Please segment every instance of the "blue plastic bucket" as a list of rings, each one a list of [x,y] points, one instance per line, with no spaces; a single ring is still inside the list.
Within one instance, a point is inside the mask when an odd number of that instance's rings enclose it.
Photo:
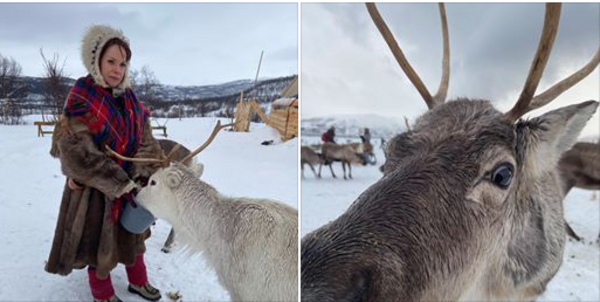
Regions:
[[[135,234],[141,234],[145,232],[153,223],[156,219],[148,210],[143,207],[139,205],[135,202],[127,202],[121,215],[120,220],[120,224],[128,231]]]

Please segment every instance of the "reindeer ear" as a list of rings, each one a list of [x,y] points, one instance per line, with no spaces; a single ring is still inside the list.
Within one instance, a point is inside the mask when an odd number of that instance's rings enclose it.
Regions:
[[[561,108],[551,111],[541,116],[528,121],[522,121],[517,124],[517,129],[518,141],[517,150],[520,158],[526,166],[524,170],[538,175],[541,173],[554,169],[562,154],[574,145],[582,129],[597,110],[599,103],[595,101],[589,101],[582,103]]]
[[[204,168],[203,164],[195,161],[189,167],[190,169],[193,173],[196,178],[200,178],[202,176]]]
[[[181,184],[183,176],[183,173],[177,169],[172,169],[172,168],[167,170],[165,184],[170,188],[175,188],[179,186]]]

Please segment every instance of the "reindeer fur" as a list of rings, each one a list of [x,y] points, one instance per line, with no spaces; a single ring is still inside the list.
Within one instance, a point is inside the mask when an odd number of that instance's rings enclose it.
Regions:
[[[600,190],[600,143],[578,142],[568,151],[563,154],[559,162],[559,169],[563,185],[563,190],[565,194],[569,192],[572,187],[576,187],[589,190]]]
[[[562,188],[565,195],[574,187],[589,190],[600,190],[600,143],[578,142],[569,150],[563,154],[558,164],[558,169],[560,173]],[[568,223],[566,223],[567,234],[579,242],[582,238],[577,235]]]
[[[324,161],[320,154],[315,151],[311,148],[306,146],[302,146],[301,149],[301,173],[303,179],[304,177],[304,164],[308,164],[312,171],[315,176],[315,177],[320,178],[320,175],[317,174],[313,166],[318,164],[320,165],[324,163]]]
[[[343,170],[343,175],[344,179],[347,179],[346,172],[346,165],[349,171],[348,178],[352,179],[351,168],[351,164],[363,164],[363,160],[356,152],[354,146],[350,145],[339,145],[334,143],[326,142],[321,146],[321,153],[323,158],[323,162],[319,167],[319,171],[318,175],[321,176],[321,170],[323,164],[329,165],[331,173],[334,178],[336,177],[331,166],[332,162],[337,161],[341,161]]]
[[[412,131],[401,134],[392,139],[387,146],[383,177],[363,193],[340,217],[305,236],[302,241],[301,272],[302,301],[494,301],[531,301],[541,294],[561,265],[565,241],[565,233],[562,201],[564,197],[556,165],[561,154],[572,146],[586,122],[598,108],[598,103],[591,101],[558,109],[528,121],[520,121],[515,125],[486,101],[473,101],[464,99],[438,105],[420,118]],[[500,163],[514,166],[512,183],[506,188],[497,187],[490,179],[490,174]]]
[[[184,243],[193,251],[202,253],[208,264],[214,268],[223,287],[228,290],[233,301],[295,301],[297,297],[297,211],[289,206],[273,201],[264,199],[232,198],[222,196],[213,187],[198,179],[198,174],[181,164],[175,163],[169,167],[158,171],[150,178],[149,185],[141,190],[137,196],[137,201],[158,217],[171,223],[180,241]]]
[[[158,142],[161,148],[165,154],[169,154],[173,148],[180,144],[172,140],[166,139],[159,139]],[[187,166],[201,175],[202,174],[203,166],[202,164],[197,162],[195,158],[190,158],[181,163]],[[172,227],[165,242],[161,251],[168,253],[171,251],[173,244],[175,240],[175,233]],[[176,153],[172,156],[174,160],[179,161],[184,158],[192,152],[190,150],[182,145],[174,152]]]

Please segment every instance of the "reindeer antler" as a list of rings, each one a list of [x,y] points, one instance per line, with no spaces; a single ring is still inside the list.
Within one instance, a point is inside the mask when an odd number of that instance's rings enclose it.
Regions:
[[[125,161],[141,163],[158,163],[165,167],[169,166],[173,160],[172,158],[177,150],[181,147],[181,144],[177,144],[166,156],[162,154],[161,158],[136,158],[126,157],[118,153],[113,150],[107,145],[105,147],[109,155],[120,159]],[[223,125],[222,126],[220,121],[217,121],[212,133],[204,144],[189,154],[179,162],[184,162],[190,158],[194,157],[206,148],[214,139],[219,131],[224,128],[234,125],[236,123],[232,123]]]
[[[546,4],[546,15],[544,29],[538,48],[538,54],[532,65],[528,79],[519,99],[513,108],[506,115],[514,121],[529,111],[542,107],[555,99],[561,94],[572,87],[590,74],[597,67],[600,62],[600,46],[590,61],[580,69],[540,94],[532,98],[541,76],[546,62],[541,60],[547,60],[557,31],[560,14],[560,4]],[[541,56],[539,52],[543,52]]]
[[[134,162],[141,163],[161,163],[164,167],[167,158],[157,159],[159,158],[132,158],[124,156],[118,153],[113,150],[107,145],[104,146],[106,150],[109,155],[115,157],[124,161]],[[164,157],[164,153],[163,152],[163,157]]]
[[[367,9],[373,21],[388,45],[398,63],[407,76],[421,95],[430,110],[437,105],[444,103],[447,94],[449,79],[449,47],[448,28],[444,4],[440,2],[439,7],[442,23],[443,45],[442,78],[436,95],[432,97],[424,84],[418,75],[409,63],[388,27],[378,11],[375,3],[366,3]]]
[[[543,106],[551,102],[552,101],[565,91],[569,89],[576,84],[586,77],[597,67],[600,62],[600,45],[594,56],[588,63],[568,77],[564,79],[542,93],[534,97],[527,109],[524,113],[534,110]]]
[[[181,162],[184,162],[189,159],[197,155],[198,154],[211,144],[213,140],[221,129],[234,125],[236,123],[231,123],[223,125],[222,126],[220,121],[217,121],[217,123],[214,128],[213,131],[205,143],[195,150],[191,152],[191,153],[181,160]]]
[[[512,109],[505,114],[509,120],[515,121],[523,115],[527,110],[533,98],[551,52],[556,36],[560,19],[561,3],[547,3],[545,15],[544,26],[535,57],[531,65],[529,73],[519,98]]]

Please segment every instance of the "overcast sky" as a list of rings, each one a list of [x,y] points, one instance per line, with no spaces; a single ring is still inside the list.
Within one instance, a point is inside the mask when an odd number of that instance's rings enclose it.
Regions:
[[[41,76],[43,72],[39,48],[43,49],[48,58],[57,53],[66,60],[66,71],[73,79],[86,74],[80,58],[80,41],[85,28],[93,24],[105,24],[120,28],[130,40],[133,54],[131,68],[138,69],[145,65],[149,66],[161,83],[179,85],[200,85],[221,83],[239,79],[254,79],[261,51],[265,51],[259,77],[279,77],[298,73],[298,7],[296,3],[273,3],[251,4],[236,3],[224,4],[194,3],[164,4],[155,3],[131,4],[109,3],[102,4],[52,3],[36,3],[20,4],[0,3],[0,55],[13,58],[21,64],[25,76]]]
[[[401,70],[367,12],[364,4],[332,4],[308,3],[301,6],[302,12],[302,114],[304,118],[328,115],[370,113],[396,117],[407,116],[412,121],[427,109],[423,100]],[[544,4],[499,4],[452,3],[445,5],[449,25],[451,69],[448,99],[459,97],[490,99],[497,108],[504,111],[510,109],[521,90],[539,41],[544,13]],[[398,41],[409,61],[421,77],[432,94],[437,90],[441,73],[442,44],[439,12],[436,4],[394,4],[384,3],[377,7]],[[540,92],[577,70],[590,60],[598,48],[600,32],[600,4],[563,4],[559,30],[553,51],[538,90]],[[599,98],[599,76],[597,67],[595,72],[549,105],[530,114],[535,115],[565,105]],[[585,134],[599,133],[598,112],[586,128]]]

